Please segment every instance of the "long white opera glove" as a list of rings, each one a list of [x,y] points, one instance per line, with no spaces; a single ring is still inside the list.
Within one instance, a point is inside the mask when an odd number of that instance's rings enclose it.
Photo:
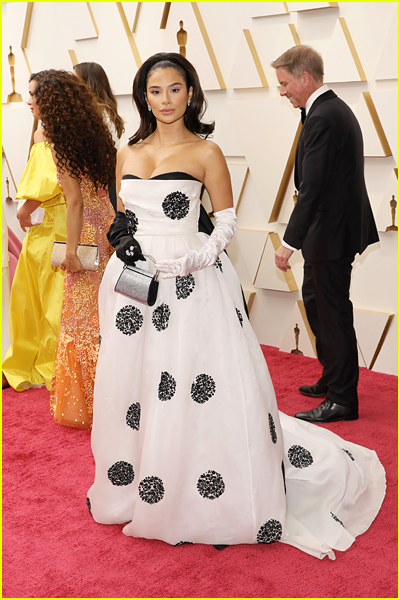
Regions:
[[[166,259],[157,261],[156,266],[163,278],[184,277],[193,272],[214,264],[219,255],[228,245],[236,231],[237,227],[237,220],[235,210],[233,207],[213,213],[216,220],[216,225],[207,242],[203,245],[199,251],[192,250],[175,253],[173,259]]]

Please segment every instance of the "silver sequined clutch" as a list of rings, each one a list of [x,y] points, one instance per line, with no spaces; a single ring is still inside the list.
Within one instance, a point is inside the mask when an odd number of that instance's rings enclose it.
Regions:
[[[99,264],[99,250],[97,245],[83,244],[78,244],[77,255],[81,263],[84,270],[88,270],[97,271]],[[54,243],[51,258],[51,265],[55,267],[60,267],[61,263],[66,255],[66,242],[58,241],[54,241]]]
[[[159,281],[159,271],[152,273],[135,266],[125,265],[121,274],[118,279],[114,289],[115,291],[141,303],[152,306],[156,303]],[[155,259],[148,255],[144,255],[151,259],[155,263]]]

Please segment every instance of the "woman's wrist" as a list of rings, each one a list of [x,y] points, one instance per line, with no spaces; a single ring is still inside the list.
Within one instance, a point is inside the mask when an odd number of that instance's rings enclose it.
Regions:
[[[66,257],[70,257],[71,258],[77,256],[77,247],[75,250],[70,248],[67,248],[66,251]]]

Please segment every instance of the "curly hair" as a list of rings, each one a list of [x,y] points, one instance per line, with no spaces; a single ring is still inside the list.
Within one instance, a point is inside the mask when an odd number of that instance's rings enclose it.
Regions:
[[[29,78],[29,82],[33,81],[37,81],[38,82],[50,73],[50,70],[43,70],[43,71],[32,73]]]
[[[74,73],[84,81],[96,96],[99,103],[106,112],[109,118],[114,125],[119,139],[125,131],[124,122],[118,113],[118,108],[116,98],[112,91],[107,75],[102,66],[94,62],[82,62],[73,66]]]
[[[104,121],[102,111],[94,95],[84,82],[71,73],[65,71],[49,70],[47,74],[40,79],[36,88],[34,94],[40,113],[45,137],[53,144],[60,172],[67,172],[77,179],[85,173],[95,184],[96,189],[100,186],[106,187],[115,179],[116,149],[109,129]]]
[[[176,53],[165,53],[161,52],[154,55],[147,59],[142,65],[137,72],[133,82],[133,90],[132,97],[140,116],[141,121],[138,131],[128,140],[128,145],[132,145],[140,141],[145,139],[155,131],[157,126],[156,117],[148,110],[146,98],[147,84],[149,78],[157,69],[173,68],[182,76],[186,83],[187,90],[193,87],[193,92],[190,105],[187,109],[184,115],[184,123],[187,129],[193,133],[207,138],[214,130],[215,125],[214,122],[208,124],[200,122],[206,110],[207,104],[200,83],[198,75],[193,65],[184,57],[180,54]]]

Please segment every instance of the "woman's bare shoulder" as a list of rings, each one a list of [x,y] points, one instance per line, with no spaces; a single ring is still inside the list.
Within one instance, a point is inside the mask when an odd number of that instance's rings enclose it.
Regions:
[[[202,139],[196,146],[197,156],[204,168],[220,163],[221,161],[225,162],[225,159],[221,149],[216,143],[210,140],[206,140]]]
[[[43,132],[43,128],[41,127],[40,127],[35,131],[34,136],[34,143],[37,144],[35,143],[45,142],[46,140],[46,139]]]
[[[142,141],[141,141],[131,145],[126,144],[118,149],[117,156],[121,158],[124,158],[132,155],[142,151],[145,148],[146,144]]]

